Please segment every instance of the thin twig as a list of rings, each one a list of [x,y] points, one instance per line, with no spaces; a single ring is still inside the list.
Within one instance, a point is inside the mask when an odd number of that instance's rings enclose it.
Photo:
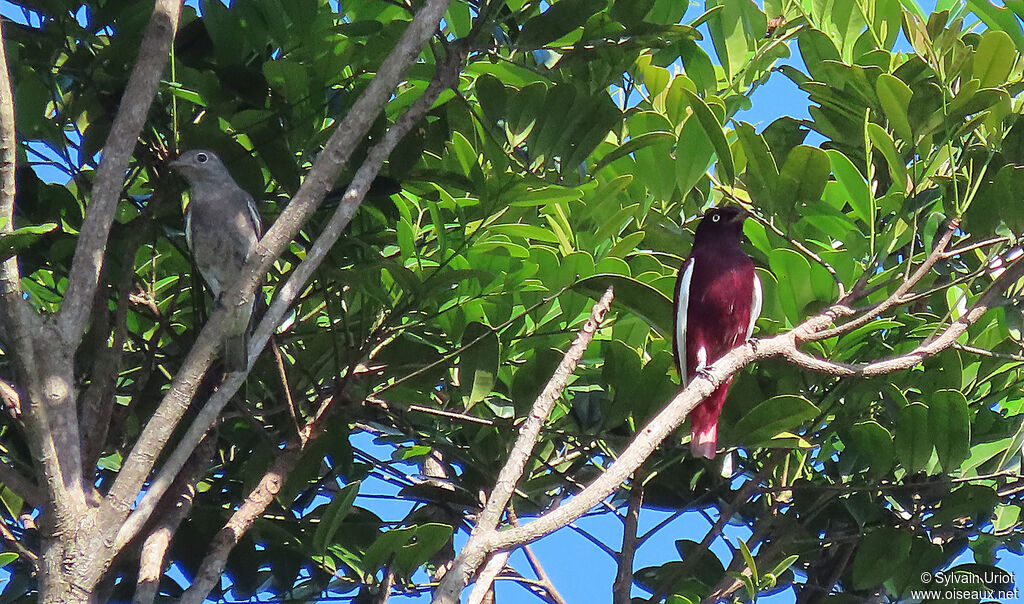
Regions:
[[[290,389],[283,357],[280,347],[275,338],[271,337],[270,341],[278,374],[285,397],[287,408],[295,429],[298,436],[302,437],[302,431],[297,413]]]
[[[722,533],[726,525],[738,508],[744,504],[757,489],[760,478],[754,478],[743,484],[731,501],[720,508],[718,517],[699,545],[687,554],[679,567],[661,582],[657,590],[649,602],[659,603],[669,595],[669,590],[677,584],[679,580],[686,576],[693,566],[702,556],[713,555],[710,550],[712,544]]]
[[[993,358],[1023,362],[1024,362],[1024,355],[1007,353],[1000,353],[987,350],[964,344],[954,343],[952,348],[973,354]]]
[[[525,544],[522,549],[535,575],[546,591],[549,599],[554,604],[567,604],[564,599],[557,590],[530,546]],[[507,512],[510,523],[514,526],[519,526],[518,518],[511,504]]]
[[[641,468],[634,475],[630,488],[630,492],[623,530],[622,545],[618,555],[616,576],[613,582],[612,588],[613,602],[617,604],[629,604],[632,600],[631,594],[633,583],[634,572],[633,568],[638,541],[637,536],[638,522],[644,496],[644,481],[647,473]]]
[[[785,240],[793,247],[816,263],[824,268],[830,275],[836,284],[838,291],[838,297],[843,298],[846,294],[845,287],[835,268],[818,254],[808,248],[801,242],[789,236],[772,221],[761,216],[755,212],[750,212],[749,215],[756,221],[777,235]],[[739,198],[734,197],[723,187],[718,189],[739,203]]]
[[[897,287],[888,298],[866,310],[859,316],[831,329],[825,329],[813,335],[813,340],[823,340],[846,333],[871,322],[874,318],[900,303],[903,296],[909,292],[929,273],[931,269],[941,258],[960,223],[959,219],[953,218],[949,223],[945,232],[936,244],[930,253],[914,273]]]
[[[39,556],[34,552],[28,549],[10,530],[4,521],[0,521],[0,538],[19,554],[31,562],[36,573],[40,572],[39,565]]]
[[[204,440],[204,445],[198,448],[187,466],[183,470],[168,492],[173,495],[161,503],[161,513],[157,514],[158,521],[143,541],[139,558],[139,569],[133,604],[152,604],[158,595],[160,579],[163,574],[165,557],[173,536],[181,522],[187,518],[192,508],[193,500],[196,493],[195,485],[206,470],[215,449],[214,437]]]

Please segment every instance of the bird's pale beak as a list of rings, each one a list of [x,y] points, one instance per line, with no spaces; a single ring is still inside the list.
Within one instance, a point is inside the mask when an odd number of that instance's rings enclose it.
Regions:
[[[172,161],[168,163],[168,166],[175,169],[180,167],[184,165],[183,161],[182,163],[182,159],[179,155],[179,157]]]

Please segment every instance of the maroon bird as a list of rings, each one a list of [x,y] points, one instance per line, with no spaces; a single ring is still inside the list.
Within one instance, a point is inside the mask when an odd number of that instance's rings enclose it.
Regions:
[[[739,207],[722,207],[707,211],[696,229],[693,246],[689,257],[679,270],[675,293],[675,324],[674,353],[676,365],[684,386],[698,373],[750,337],[762,303],[762,289],[752,261],[741,248],[742,225],[747,213]],[[691,451],[694,457],[714,458],[716,452],[717,424],[731,381],[730,377],[691,411]]]

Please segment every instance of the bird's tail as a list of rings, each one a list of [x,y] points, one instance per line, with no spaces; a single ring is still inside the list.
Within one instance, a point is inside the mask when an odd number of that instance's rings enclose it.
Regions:
[[[223,341],[225,371],[230,372],[246,371],[248,365],[248,329],[243,334],[226,336]]]
[[[717,421],[700,426],[694,424],[691,429],[691,441],[690,446],[693,457],[698,458],[714,459],[716,454],[717,444]]]
[[[248,367],[248,355],[250,328],[255,306],[255,301],[240,306],[237,312],[232,313],[228,329],[223,341],[223,350],[225,371],[230,372],[246,371]]]
[[[719,417],[726,398],[730,380],[724,383],[706,399],[697,405],[690,414],[691,426],[691,439],[690,446],[692,455],[697,458],[715,459],[717,444],[717,429]]]

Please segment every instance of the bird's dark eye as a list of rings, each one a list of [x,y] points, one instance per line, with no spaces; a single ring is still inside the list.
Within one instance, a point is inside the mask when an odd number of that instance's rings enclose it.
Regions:
[[[196,157],[197,162],[202,164],[207,162],[208,158],[207,154],[203,153],[199,153]]]
[[[721,218],[721,214],[716,213],[711,216],[712,223],[713,222],[719,222]]]

